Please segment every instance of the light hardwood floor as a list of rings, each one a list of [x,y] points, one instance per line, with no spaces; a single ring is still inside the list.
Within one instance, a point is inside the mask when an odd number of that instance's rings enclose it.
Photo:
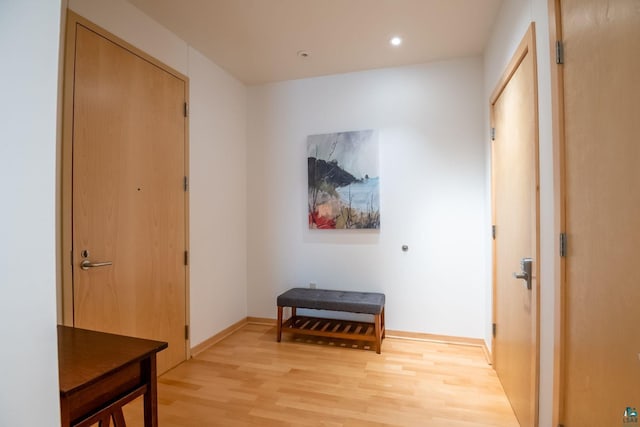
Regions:
[[[376,354],[375,350],[353,349],[349,343],[337,342],[332,344],[304,338],[283,337],[282,344],[275,341],[275,326],[248,324],[222,341],[159,377],[159,423],[161,427],[216,426],[371,426],[514,427],[519,426],[494,371],[487,363],[481,347],[409,340],[388,337],[383,342],[381,355]],[[138,400],[125,409],[128,427],[142,426],[141,415],[142,407]]]

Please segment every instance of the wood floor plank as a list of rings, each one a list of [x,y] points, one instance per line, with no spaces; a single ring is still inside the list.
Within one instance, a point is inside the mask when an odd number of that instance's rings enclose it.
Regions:
[[[371,426],[468,427],[514,427],[518,425],[494,370],[488,365],[482,349],[476,346],[391,338],[383,340],[382,354],[377,354],[370,344],[343,342],[305,337],[283,337],[281,344],[275,341],[275,326],[248,324],[225,339],[161,376],[158,381],[159,424],[163,427],[244,426],[324,426],[347,427]],[[142,427],[142,404],[139,400],[124,408],[128,427]]]

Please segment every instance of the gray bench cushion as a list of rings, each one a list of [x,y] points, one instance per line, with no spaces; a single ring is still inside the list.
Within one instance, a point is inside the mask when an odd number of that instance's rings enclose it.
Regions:
[[[277,306],[290,307],[358,313],[373,314],[380,314],[384,308],[385,300],[385,295],[381,293],[361,292],[343,291],[305,288],[292,288],[277,297]]]

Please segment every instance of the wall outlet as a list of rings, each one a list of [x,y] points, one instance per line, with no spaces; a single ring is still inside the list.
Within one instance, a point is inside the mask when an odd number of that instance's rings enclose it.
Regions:
[[[312,282],[309,283],[309,288],[312,289],[316,289],[316,283]]]

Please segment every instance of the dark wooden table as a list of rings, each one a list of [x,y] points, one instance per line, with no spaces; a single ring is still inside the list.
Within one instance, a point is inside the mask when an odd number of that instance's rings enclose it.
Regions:
[[[144,395],[144,426],[149,427],[158,426],[157,413],[157,386],[156,353],[168,347],[167,343],[98,332],[62,326],[58,326],[58,343],[60,398],[62,426],[87,427],[99,422],[104,426],[113,424],[117,427],[125,426],[122,407],[139,396]]]

